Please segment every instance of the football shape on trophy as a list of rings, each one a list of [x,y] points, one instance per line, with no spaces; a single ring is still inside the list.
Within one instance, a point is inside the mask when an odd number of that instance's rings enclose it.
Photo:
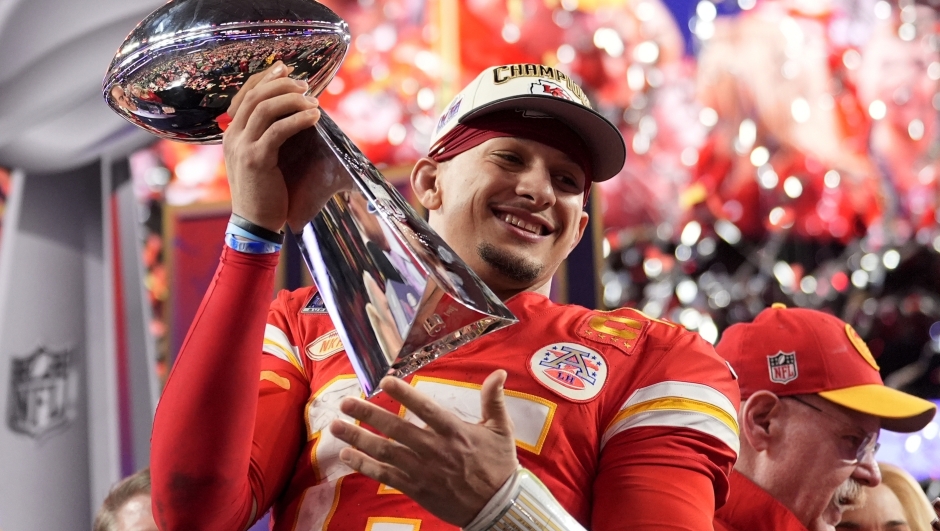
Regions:
[[[318,296],[327,309],[366,396],[377,394],[379,381],[386,375],[405,377],[431,361],[480,336],[516,322],[513,314],[422,218],[323,110],[309,144],[305,139],[296,152],[325,162],[322,171],[351,178],[356,190],[337,194],[295,237],[318,288]],[[289,77],[306,81],[309,94],[318,95],[335,75],[351,42],[347,24],[328,8],[311,0],[172,0],[144,19],[121,45],[103,81],[103,96],[110,107],[130,122],[163,138],[192,143],[221,143],[231,100],[252,74],[263,71],[278,60],[293,68]]]
[[[221,139],[226,112],[233,97],[250,76],[280,60],[293,69],[291,77],[307,81],[311,94],[319,94],[334,76],[346,54],[350,38],[347,24],[327,7],[310,0],[278,0],[267,2],[200,0],[170,1],[148,16],[131,32],[120,47],[107,72],[103,86],[105,100],[116,112],[129,121],[161,137],[187,142],[218,143]]]

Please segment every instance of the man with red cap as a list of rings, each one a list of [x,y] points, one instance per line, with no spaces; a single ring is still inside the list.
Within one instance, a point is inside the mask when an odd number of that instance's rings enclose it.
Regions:
[[[436,531],[449,529],[658,530],[711,530],[715,508],[727,498],[729,475],[737,452],[737,388],[727,365],[699,335],[627,308],[605,313],[549,301],[552,276],[582,236],[589,217],[582,206],[590,183],[614,177],[624,164],[625,146],[618,129],[594,110],[576,82],[554,67],[519,63],[486,69],[451,102],[436,125],[428,157],[418,160],[410,177],[416,197],[429,212],[429,223],[519,319],[519,323],[484,336],[427,365],[408,379],[384,378],[382,393],[366,401],[314,287],[282,293],[270,304],[282,225],[298,230],[345,182],[300,164],[282,173],[280,161],[293,135],[304,134],[319,118],[317,104],[280,64],[245,85],[233,103],[224,145],[237,225],[229,229],[219,267],[174,367],[156,413],[152,440],[153,510],[161,529],[242,530],[271,508],[274,530]]]
[[[828,530],[840,521],[842,510],[858,501],[862,486],[876,486],[882,479],[874,456],[880,428],[901,432],[919,431],[933,418],[936,409],[933,403],[885,386],[880,377],[878,365],[863,340],[850,325],[826,313],[776,304],[760,313],[753,322],[730,326],[715,348],[737,372],[742,401],[739,417],[741,452],[731,477],[731,498],[716,514],[715,528],[719,530]]]

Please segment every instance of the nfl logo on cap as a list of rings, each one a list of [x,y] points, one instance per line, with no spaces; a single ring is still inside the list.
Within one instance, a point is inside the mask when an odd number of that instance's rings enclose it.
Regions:
[[[795,356],[795,352],[785,353],[780,351],[775,355],[767,356],[770,380],[775,383],[785,384],[797,378],[798,374]]]

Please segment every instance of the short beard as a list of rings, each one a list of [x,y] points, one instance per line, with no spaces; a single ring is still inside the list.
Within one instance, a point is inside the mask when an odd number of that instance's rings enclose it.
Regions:
[[[843,511],[857,509],[863,504],[865,495],[864,486],[853,478],[849,478],[839,486],[834,493],[832,498],[832,502]]]
[[[513,281],[521,283],[529,284],[535,281],[539,276],[543,269],[543,265],[500,249],[488,243],[481,243],[477,249],[479,257],[485,262],[498,271]]]

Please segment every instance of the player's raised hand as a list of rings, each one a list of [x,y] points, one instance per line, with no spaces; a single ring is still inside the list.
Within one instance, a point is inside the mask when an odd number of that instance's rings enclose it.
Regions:
[[[503,388],[506,372],[498,369],[484,381],[481,392],[482,420],[478,423],[468,423],[442,408],[427,396],[398,378],[386,377],[380,384],[381,388],[427,424],[422,428],[364,400],[348,398],[341,403],[341,411],[371,426],[389,438],[381,437],[350,423],[335,420],[330,427],[331,434],[353,446],[340,451],[340,459],[350,467],[409,496],[437,517],[454,525],[463,526],[470,522],[518,467],[512,422],[505,406]]]
[[[321,116],[316,98],[305,95],[308,87],[305,81],[288,78],[291,69],[279,61],[265,71],[251,76],[235,97],[228,111],[233,120],[223,135],[224,152],[232,198],[232,211],[263,227],[277,231],[288,221],[295,221],[298,226],[312,217],[334,193],[349,184],[324,167],[325,161],[313,155],[311,147],[317,136],[313,127]]]

